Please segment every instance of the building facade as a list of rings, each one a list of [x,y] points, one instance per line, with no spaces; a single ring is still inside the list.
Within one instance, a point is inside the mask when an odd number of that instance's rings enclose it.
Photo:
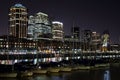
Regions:
[[[110,38],[109,34],[106,33],[102,35],[102,40],[101,38],[102,42],[102,51],[104,52],[108,51],[109,43],[109,38]]]
[[[28,23],[28,29],[27,38],[32,39],[33,39],[34,35],[33,33],[35,25],[34,20],[34,16],[30,15],[32,16],[29,16]]]
[[[99,50],[100,52],[101,46],[101,35],[100,34],[96,32],[92,32],[92,35],[91,44],[92,42],[91,46],[92,50]]]
[[[52,24],[52,29],[53,39],[56,40],[63,40],[64,33],[63,30],[63,23],[57,21],[53,21]]]
[[[79,27],[72,27],[71,31],[73,35],[73,38],[78,39],[80,39],[80,31]]]
[[[27,8],[25,7],[21,4],[16,4],[10,8],[9,17],[9,25],[10,23],[9,31],[9,35],[11,35],[15,37],[22,38],[27,38],[27,33],[28,21],[27,14],[28,16],[27,12]]]
[[[32,39],[48,38],[52,38],[52,28],[47,14],[40,12],[39,12],[34,16],[29,16],[28,25],[28,37]]]
[[[92,31],[90,30],[84,30],[82,33],[82,41],[83,39],[82,49],[86,51],[86,50],[90,50],[92,48],[90,48],[92,36]]]
[[[0,51],[4,53],[4,52],[8,51],[6,52],[9,52],[9,54],[15,54],[13,53],[18,54],[25,52],[23,53],[29,52],[33,52],[37,50],[37,42],[36,42],[32,40],[28,40],[24,38],[19,38],[12,36],[8,36],[4,35],[6,36],[0,36]]]

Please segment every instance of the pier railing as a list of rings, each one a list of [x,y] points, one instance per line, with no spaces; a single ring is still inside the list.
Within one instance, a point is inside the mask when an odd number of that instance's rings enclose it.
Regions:
[[[85,53],[81,52],[79,53],[64,53],[63,55],[63,53],[58,56],[61,57],[80,57],[82,59],[107,59],[105,58],[110,59],[119,59],[120,57],[120,53],[110,53],[106,52],[102,53],[92,52],[94,53],[90,52],[92,53],[88,52],[83,52]],[[56,57],[56,55],[52,53],[51,54],[39,53],[35,54],[31,54],[27,53],[29,54],[0,54],[0,60],[9,60],[7,59],[12,60],[19,59],[17,60],[22,59],[32,59],[39,58],[37,59],[44,58],[51,58]]]

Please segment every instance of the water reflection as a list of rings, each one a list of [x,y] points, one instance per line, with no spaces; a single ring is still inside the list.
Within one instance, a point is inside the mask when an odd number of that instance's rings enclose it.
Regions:
[[[33,80],[68,80],[65,78],[69,77],[67,75],[71,74],[69,73],[50,73],[46,75],[38,75],[33,78]]]
[[[23,77],[22,78],[18,78],[15,80],[33,80],[33,77]]]
[[[35,80],[50,80],[49,76],[48,78],[47,75],[37,75],[32,79]]]
[[[110,71],[108,70],[106,70],[104,74],[104,80],[110,80]]]
[[[16,78],[3,78],[1,79],[0,77],[0,80],[120,80],[120,74],[119,76],[120,72],[120,68],[114,67],[116,68],[106,69],[102,69],[88,70],[82,70],[69,72],[65,73],[67,72],[54,73],[50,73],[43,75],[34,75],[31,77]]]
[[[15,78],[0,78],[0,80],[18,80]]]
[[[20,78],[0,78],[0,80],[35,80],[31,77],[20,77],[22,78],[18,77]]]

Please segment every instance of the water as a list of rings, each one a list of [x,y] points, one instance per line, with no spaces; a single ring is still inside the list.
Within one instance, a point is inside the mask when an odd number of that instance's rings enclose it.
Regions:
[[[52,73],[45,75],[35,75],[31,77],[26,77],[19,79],[21,78],[1,78],[0,80],[120,80],[120,66],[114,66],[109,69],[103,69],[89,70],[83,70],[68,72],[64,72],[56,73]]]

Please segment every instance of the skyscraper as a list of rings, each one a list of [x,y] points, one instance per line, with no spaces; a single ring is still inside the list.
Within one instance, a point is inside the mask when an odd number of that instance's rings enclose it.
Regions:
[[[63,23],[57,21],[53,21],[52,24],[52,28],[53,26],[52,31],[53,35],[53,39],[59,40],[63,40],[63,33],[64,35],[63,28]]]
[[[15,37],[22,38],[26,38],[27,36],[27,26],[28,22],[27,15],[27,8],[25,7],[21,4],[16,4],[10,8],[9,17],[9,25],[10,23],[9,31],[9,35],[11,35]]]
[[[102,51],[104,52],[108,51],[108,47],[110,38],[109,32],[104,32],[103,36],[102,34],[102,40],[101,38],[102,42]]]
[[[48,15],[44,13],[40,12],[36,13],[33,17],[32,14],[30,17],[29,15],[28,26],[28,32],[29,38],[33,39],[46,38],[52,38],[52,31],[51,33],[52,29],[51,31],[51,26]]]
[[[92,31],[90,30],[84,30],[83,32],[83,36],[84,46],[83,44],[84,48],[83,50],[90,50],[90,47],[92,35]]]
[[[71,33],[72,32],[74,40],[75,39],[79,39],[80,37],[80,31],[79,27],[72,27]]]
[[[100,50],[101,46],[101,37],[100,33],[98,33],[94,31],[93,33],[92,31],[91,40],[91,44],[92,50]]]
[[[29,39],[33,39],[34,35],[34,29],[35,27],[34,18],[35,20],[34,16],[30,15],[32,16],[29,16],[28,23],[28,34],[27,38]]]
[[[91,30],[84,30],[83,37],[84,38],[84,42],[89,43],[91,42],[91,38],[92,32]]]

